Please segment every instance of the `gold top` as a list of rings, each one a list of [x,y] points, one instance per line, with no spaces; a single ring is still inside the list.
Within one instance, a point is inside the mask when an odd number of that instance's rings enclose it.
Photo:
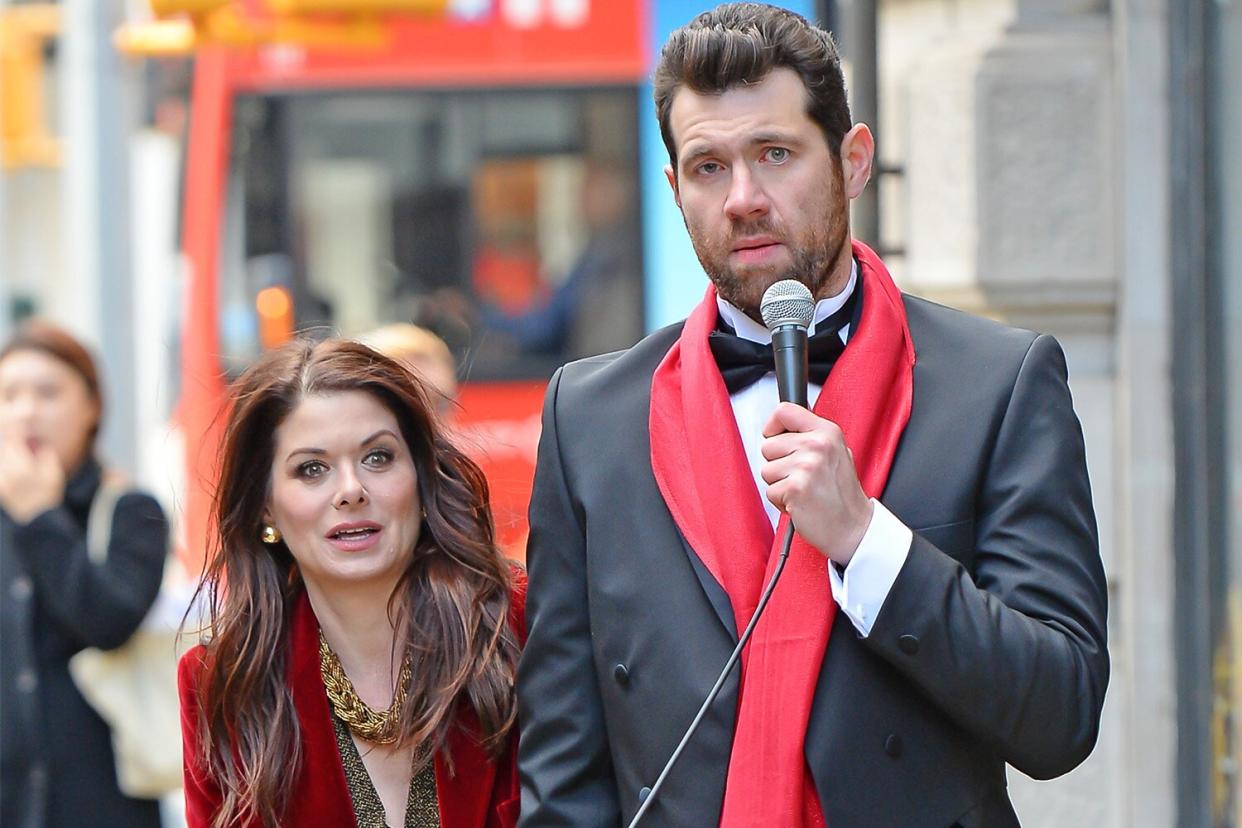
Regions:
[[[411,652],[407,651],[403,660],[393,701],[387,710],[378,712],[362,701],[344,670],[337,655],[328,644],[321,628],[319,635],[321,673],[327,695],[332,705],[334,715],[347,725],[351,731],[361,739],[378,744],[393,744],[399,736],[398,723],[401,709],[404,704],[411,679]]]
[[[333,714],[333,726],[358,828],[388,828],[383,805],[376,791],[348,727]],[[419,773],[412,777],[407,797],[403,828],[441,828],[434,766],[433,762],[427,761]]]

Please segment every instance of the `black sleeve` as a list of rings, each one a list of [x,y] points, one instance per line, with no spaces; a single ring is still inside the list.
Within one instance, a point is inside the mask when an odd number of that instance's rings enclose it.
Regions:
[[[592,656],[587,584],[585,535],[581,516],[573,505],[564,470],[557,432],[557,398],[563,373],[559,370],[551,381],[545,402],[537,468],[530,508],[530,538],[528,546],[529,582],[526,613],[529,635],[520,664],[517,689],[521,727],[519,761],[522,795],[519,825],[543,828],[617,825],[621,820],[597,678]]]
[[[1031,777],[1048,778],[1067,772],[1085,759],[1095,744],[1109,671],[1106,637],[1107,598],[1079,422],[1073,411],[1062,350],[1050,336],[1035,339],[1020,368],[979,492],[973,576],[958,562],[918,535],[865,643],[904,674],[947,715],[993,748],[1000,757]]]
[[[116,502],[106,561],[97,566],[89,560],[85,534],[63,506],[46,511],[27,524],[15,526],[14,543],[31,578],[38,602],[66,631],[86,646],[110,649],[120,646],[133,634],[152,605],[160,588],[168,541],[168,523],[158,503],[146,494],[128,493]]]

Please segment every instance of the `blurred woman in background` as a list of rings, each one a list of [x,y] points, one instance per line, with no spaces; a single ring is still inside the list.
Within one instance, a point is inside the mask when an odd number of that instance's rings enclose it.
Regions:
[[[102,398],[94,362],[83,346],[67,333],[44,322],[30,321],[0,351],[0,679],[0,826],[111,826],[139,828],[160,825],[157,801],[128,798],[119,790],[109,728],[79,692],[68,671],[69,658],[85,648],[113,649],[124,643],[137,628],[158,594],[167,547],[168,525],[154,498],[130,491],[114,503],[105,561],[92,563],[86,544],[88,518],[104,473],[93,452],[102,414]]]
[[[479,469],[441,434],[426,387],[398,363],[356,342],[299,340],[266,354],[237,381],[224,440],[215,514],[219,535],[205,574],[211,617],[206,641],[182,658],[180,679],[186,766],[187,817],[191,826],[351,825],[474,828],[515,825],[518,804],[514,675],[523,625],[524,581],[502,557],[494,542],[486,484]]]

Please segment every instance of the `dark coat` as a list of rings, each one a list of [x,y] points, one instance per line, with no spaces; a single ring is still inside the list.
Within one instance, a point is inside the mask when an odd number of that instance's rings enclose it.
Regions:
[[[129,493],[117,500],[106,564],[95,567],[88,558],[85,528],[90,505],[99,487],[102,469],[90,459],[68,481],[63,504],[20,526],[0,510],[0,707],[0,824],[8,828],[74,828],[85,826],[136,828],[159,825],[158,802],[125,797],[118,789],[109,727],[82,697],[67,671],[70,657],[86,647],[113,648],[123,644],[137,628],[158,594],[167,548],[168,524],[158,502],[145,494]]]
[[[1055,341],[906,296],[908,322],[916,351],[912,413],[880,500],[915,533],[908,557],[865,640],[843,616],[833,626],[808,724],[805,754],[830,828],[936,828],[1017,825],[1005,788],[1006,762],[1040,779],[1065,773],[1084,759],[1095,744],[1108,673],[1105,627],[1106,596],[1079,424],[1067,388],[1065,359]],[[520,669],[522,826],[614,826],[630,819],[702,702],[738,638],[729,599],[679,534],[652,476],[648,427],[651,375],[681,331],[680,324],[655,333],[628,351],[569,364],[553,378],[548,392],[531,511],[527,644]],[[719,818],[735,721],[738,679],[735,671],[649,811],[645,826],[709,826]],[[733,423],[702,422],[701,428],[730,429]]]

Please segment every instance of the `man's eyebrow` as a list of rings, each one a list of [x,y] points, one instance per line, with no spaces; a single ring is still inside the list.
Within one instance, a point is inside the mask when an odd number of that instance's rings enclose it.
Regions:
[[[748,140],[748,145],[765,144],[771,144],[794,145],[801,143],[800,139],[794,134],[776,131],[765,131],[750,136]]]
[[[706,144],[700,144],[690,151],[682,154],[680,160],[681,165],[689,165],[701,158],[714,154],[715,150],[713,146]]]
[[[759,145],[776,144],[780,145],[797,146],[801,144],[802,140],[792,133],[770,130],[765,130],[746,137],[746,145],[751,147]],[[688,166],[703,157],[716,154],[717,150],[714,145],[703,143],[693,147],[689,152],[683,152],[679,159],[679,165]]]

